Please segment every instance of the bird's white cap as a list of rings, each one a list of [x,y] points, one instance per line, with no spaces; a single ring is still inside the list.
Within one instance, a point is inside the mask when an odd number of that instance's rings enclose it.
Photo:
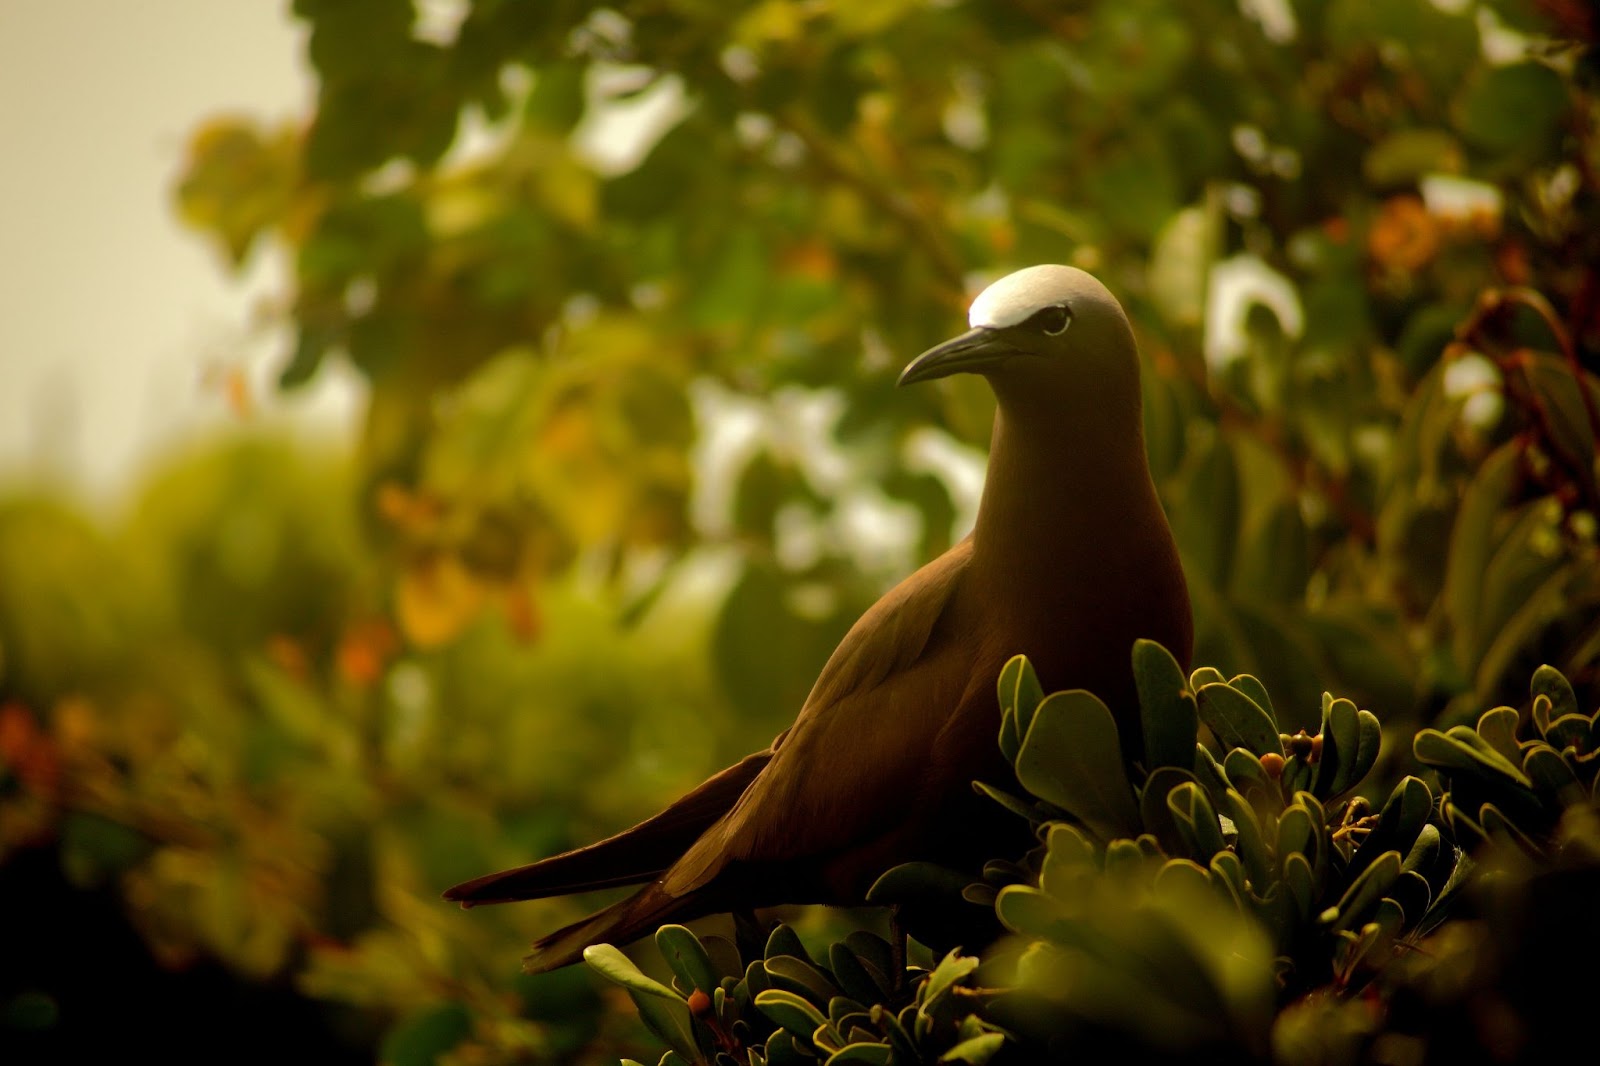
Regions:
[[[1082,272],[1067,266],[1048,264],[1028,267],[1010,274],[992,283],[975,298],[969,309],[969,327],[997,329],[1018,325],[1045,308],[1059,304],[1081,283]]]

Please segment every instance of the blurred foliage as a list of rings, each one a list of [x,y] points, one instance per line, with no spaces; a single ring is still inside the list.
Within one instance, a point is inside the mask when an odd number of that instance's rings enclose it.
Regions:
[[[748,0],[740,3],[295,0],[318,93],[310,113],[279,124],[221,115],[196,130],[176,191],[178,209],[238,271],[267,243],[287,250],[293,266],[267,316],[291,337],[280,383],[299,389],[335,360],[357,368],[369,391],[359,450],[335,459],[257,437],[171,461],[104,525],[51,497],[12,492],[0,507],[0,848],[54,847],[75,884],[114,883],[132,921],[166,965],[211,958],[372,1017],[393,1062],[614,1061],[643,1031],[580,971],[523,979],[507,946],[575,915],[584,900],[454,913],[435,899],[454,880],[591,839],[645,813],[786,726],[835,640],[889,581],[948,545],[970,514],[962,460],[985,441],[992,402],[979,381],[897,393],[898,367],[958,326],[968,296],[988,278],[1032,262],[1070,262],[1098,273],[1129,307],[1146,357],[1146,444],[1185,559],[1197,613],[1196,660],[1218,669],[1195,693],[1207,724],[1265,768],[1274,737],[1350,725],[1319,699],[1329,689],[1377,711],[1390,740],[1373,766],[1375,805],[1412,772],[1409,737],[1427,726],[1422,762],[1492,748],[1507,762],[1470,788],[1453,776],[1447,835],[1538,835],[1559,817],[1497,723],[1483,734],[1483,709],[1524,702],[1522,679],[1546,663],[1570,681],[1575,709],[1600,706],[1600,566],[1596,566],[1600,217],[1594,13],[1569,0],[1088,2]],[[1316,836],[1353,808],[1294,751],[1283,801]],[[1452,993],[1415,976],[1409,1003],[1456,1003],[1521,963],[1466,937],[1451,948],[1474,974]],[[1224,802],[1205,779],[1162,792],[1198,827]],[[28,1017],[42,990],[7,977],[0,1018]],[[1085,824],[1132,831],[1121,800]],[[1273,715],[1272,737],[1246,712],[1241,697]]]

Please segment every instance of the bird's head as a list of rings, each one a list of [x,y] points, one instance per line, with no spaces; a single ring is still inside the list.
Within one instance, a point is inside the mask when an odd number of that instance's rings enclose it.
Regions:
[[[1130,327],[1119,303],[1097,279],[1082,270],[1062,265],[1038,265],[1009,274],[984,289],[970,306],[968,331],[921,354],[904,369],[898,381],[902,385],[965,372],[981,373],[998,386],[1005,379],[1016,379],[1016,383],[1095,377],[1138,370]]]

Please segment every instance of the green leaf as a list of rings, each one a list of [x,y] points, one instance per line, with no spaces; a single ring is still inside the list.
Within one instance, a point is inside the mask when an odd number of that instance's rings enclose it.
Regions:
[[[953,1062],[965,1063],[969,1066],[984,1066],[1001,1049],[1005,1042],[1005,1034],[997,1033],[984,1033],[961,1041],[942,1054],[938,1061],[942,1063]]]
[[[1298,802],[1285,809],[1278,821],[1276,851],[1281,863],[1285,863],[1290,855],[1300,854],[1306,857],[1308,862],[1317,865],[1318,854],[1320,850],[1319,827],[1310,810],[1304,805]]]
[[[1569,681],[1560,670],[1545,663],[1536,669],[1530,683],[1531,694],[1537,696],[1544,695],[1552,703],[1549,715],[1552,719],[1571,714],[1581,713],[1575,692]]]
[[[1179,855],[1186,851],[1186,841],[1179,831],[1175,817],[1168,805],[1169,794],[1183,784],[1199,784],[1194,774],[1171,766],[1159,766],[1147,778],[1139,797],[1141,823],[1146,831],[1153,834],[1168,855]]]
[[[764,957],[769,959],[787,955],[809,962],[813,961],[793,928],[786,923],[779,923],[771,932],[764,949]]]
[[[1223,767],[1203,744],[1197,744],[1194,765],[1195,776],[1215,802],[1220,802],[1220,797],[1225,794],[1230,784]]]
[[[774,989],[786,990],[806,997],[815,1004],[824,1006],[841,993],[832,980],[809,962],[790,955],[768,956],[765,965]]]
[[[949,994],[951,989],[978,968],[979,958],[959,955],[959,949],[951,949],[935,968],[920,991],[922,1010],[930,1013],[935,1010],[940,1000]]]
[[[891,1011],[881,1006],[874,1005],[871,1011],[872,1023],[879,1027],[884,1033],[898,1061],[913,1063],[919,1060],[916,1046],[897,1016]]]
[[[1298,499],[1289,494],[1278,501],[1246,539],[1247,545],[1237,560],[1234,587],[1271,602],[1293,605],[1304,601],[1307,583],[1311,574],[1309,537]],[[1264,708],[1270,710],[1270,703],[1263,703]],[[1256,692],[1248,692],[1253,697],[1259,699]]]
[[[877,905],[887,905],[927,900],[937,902],[955,899],[972,879],[967,873],[930,862],[912,862],[898,865],[880,875],[867,892],[866,900]],[[769,958],[773,956],[769,944]]]
[[[656,947],[675,974],[688,988],[701,990],[709,995],[719,986],[720,978],[706,950],[694,933],[682,925],[665,925],[658,929],[655,938]]]
[[[1408,775],[1397,784],[1384,804],[1377,823],[1369,832],[1352,857],[1348,869],[1351,875],[1360,873],[1380,855],[1392,850],[1409,856],[1433,809],[1433,795],[1421,778]]]
[[[1133,668],[1140,706],[1146,761],[1149,768],[1172,767],[1187,770],[1194,765],[1198,726],[1196,699],[1190,691],[1181,667],[1168,650],[1155,641],[1141,639],[1135,642],[1133,653]]]
[[[700,1055],[694,1035],[693,1019],[686,1002],[672,990],[644,974],[619,950],[608,943],[587,947],[583,953],[584,961],[603,977],[625,989],[634,1003],[641,1019],[652,1032],[672,1049],[691,1061],[699,1060]]]
[[[1456,138],[1444,130],[1423,128],[1405,128],[1388,134],[1369,148],[1363,160],[1363,171],[1368,183],[1380,189],[1387,189],[1399,186],[1412,187],[1422,177],[1430,173],[1452,173],[1459,172],[1462,152]]]
[[[1271,752],[1282,755],[1283,750],[1279,732],[1272,718],[1246,694],[1225,683],[1209,683],[1197,690],[1199,716],[1227,748],[1243,748],[1258,756]]]
[[[1485,742],[1512,764],[1518,764],[1523,757],[1516,733],[1519,717],[1516,709],[1506,706],[1501,706],[1485,711],[1476,722],[1476,731]]]
[[[1321,755],[1313,780],[1315,784],[1311,791],[1321,799],[1332,799],[1358,783],[1366,768],[1360,766],[1363,724],[1358,708],[1349,699],[1339,698],[1329,702],[1324,712],[1321,733],[1323,740]],[[1376,759],[1376,746],[1381,738],[1381,728],[1368,741],[1371,758]],[[1371,725],[1376,727],[1376,718]]]
[[[1442,837],[1437,827],[1430,823],[1423,825],[1414,843],[1407,854],[1403,866],[1404,871],[1424,871],[1432,865],[1442,846]]]
[[[996,899],[996,914],[1004,925],[1013,932],[1049,940],[1056,936],[1060,925],[1068,918],[1068,911],[1051,896],[1029,886],[1013,885],[1002,888]]]
[[[1277,718],[1272,702],[1265,686],[1257,677],[1246,673],[1241,673],[1229,679],[1228,684],[1249,697],[1265,712],[1276,728],[1281,732],[1282,728]]]
[[[1489,784],[1505,783],[1531,787],[1531,783],[1519,768],[1479,738],[1475,730],[1458,725],[1445,734],[1430,728],[1419,731],[1414,738],[1413,751],[1418,759],[1429,766],[1449,771],[1465,772]]]
[[[1016,705],[1016,691],[1021,672],[1027,660],[1025,656],[1018,654],[1007,661],[1000,674],[997,685],[999,706],[1001,711],[1001,725],[999,745],[1008,762],[1013,762],[1020,747],[1022,732],[1017,724]]]
[[[410,1016],[385,1034],[380,1053],[381,1061],[399,1066],[432,1066],[439,1058],[462,1042],[472,1031],[471,1014],[464,1004],[451,1002],[440,1005]]]
[[[1108,708],[1096,696],[1082,689],[1053,693],[1040,704],[1017,756],[1016,769],[1019,781],[1035,795],[1071,814],[1102,840],[1137,835],[1139,822],[1131,788],[1125,776],[1123,759],[1114,720]]]
[[[844,993],[858,1002],[869,1006],[887,1000],[891,989],[876,968],[866,963],[846,943],[836,942],[829,946],[829,966],[834,978]]]
[[[754,999],[755,1006],[777,1025],[809,1045],[816,1030],[827,1023],[827,1018],[811,1003],[801,995],[786,990],[773,988],[759,993]]]
[[[1224,811],[1233,823],[1235,830],[1235,848],[1257,893],[1263,894],[1271,883],[1276,880],[1272,854],[1266,843],[1256,812],[1240,793],[1233,789],[1226,793]]]
[[[1209,863],[1212,857],[1226,848],[1217,816],[1204,790],[1194,783],[1186,783],[1175,788],[1167,796],[1168,809],[1173,813],[1180,832],[1186,839],[1188,856],[1204,864]]]
[[[1398,851],[1388,851],[1378,857],[1351,883],[1335,906],[1323,912],[1320,920],[1331,925],[1336,931],[1347,929],[1386,894],[1401,872],[1402,858]]]
[[[1451,650],[1455,663],[1463,669],[1477,662],[1487,638],[1479,634],[1479,607],[1483,594],[1482,581],[1490,560],[1495,520],[1502,511],[1519,476],[1518,450],[1514,442],[1498,448],[1484,459],[1465,491],[1450,536],[1444,585],[1441,602],[1451,623]]]
[[[1284,884],[1288,887],[1289,897],[1293,902],[1298,921],[1303,921],[1309,916],[1317,895],[1316,879],[1310,862],[1302,851],[1294,851],[1283,856],[1282,866]]]
[[[1044,698],[1044,693],[1030,662],[1025,656],[1018,655],[1008,662],[1001,675],[1002,707],[1010,707],[1014,719],[1018,741],[1027,734],[1038,706]]]
[[[1220,433],[1213,435],[1209,446],[1202,446],[1199,459],[1189,476],[1184,495],[1185,505],[1173,515],[1173,531],[1185,560],[1187,573],[1206,578],[1212,588],[1220,590],[1228,587],[1234,564],[1241,505],[1238,469],[1233,450],[1227,438]]]
[[[1563,806],[1582,801],[1585,797],[1585,791],[1573,769],[1555,749],[1543,744],[1537,744],[1528,750],[1523,759],[1522,769],[1539,793],[1555,797]]]
[[[1492,803],[1485,803],[1479,809],[1479,821],[1485,831],[1491,838],[1514,844],[1529,855],[1537,857],[1543,855],[1544,850],[1537,841]]]
[[[1455,121],[1464,136],[1473,146],[1498,156],[1519,153],[1535,153],[1544,150],[1559,137],[1561,124],[1569,106],[1568,92],[1559,75],[1539,61],[1530,61],[1490,69],[1468,83],[1455,108]]]
[[[887,1043],[851,1043],[842,1047],[826,1059],[826,1066],[886,1066],[891,1062],[892,1050]]]
[[[991,786],[981,781],[974,781],[973,786],[975,791],[990,798],[1006,809],[1026,820],[1031,821],[1035,814],[1035,806],[1011,793]],[[1014,759],[1015,751],[1008,758]]]

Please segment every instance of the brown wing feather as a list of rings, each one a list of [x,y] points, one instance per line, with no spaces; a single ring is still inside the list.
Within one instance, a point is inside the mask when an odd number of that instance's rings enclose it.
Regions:
[[[912,794],[938,728],[926,728],[926,716],[952,714],[971,675],[971,659],[958,648],[947,654],[928,655],[959,592],[971,553],[970,542],[964,541],[893,588],[856,622],[829,660],[799,716],[768,765],[725,818],[709,828],[663,879],[663,889],[676,897],[703,887],[731,862],[794,861],[823,851],[838,851],[877,835],[900,808],[894,797]]]

